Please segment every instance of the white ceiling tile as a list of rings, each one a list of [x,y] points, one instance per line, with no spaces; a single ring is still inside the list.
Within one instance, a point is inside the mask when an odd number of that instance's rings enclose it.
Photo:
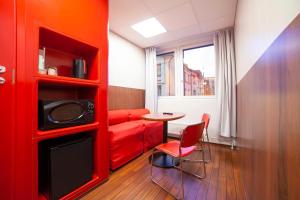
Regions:
[[[167,41],[174,40],[174,38],[173,33],[167,33],[169,34],[163,34],[156,36],[158,37],[149,38],[151,39],[147,41],[150,46],[157,46],[152,44],[158,44],[162,42],[160,41]]]
[[[109,3],[109,19],[111,26],[115,26],[115,23],[120,26],[121,25],[132,25],[139,22],[152,17],[153,16],[152,14],[146,6],[139,1],[141,0],[110,0]]]
[[[232,26],[234,22],[234,17],[228,16],[224,17],[222,17],[209,22],[210,23],[203,23],[201,29],[207,31],[205,32],[210,32],[226,28]]]
[[[188,1],[189,0],[143,0],[143,1],[145,4],[154,14],[159,13],[163,11],[167,10],[176,6],[184,3]]]
[[[111,30],[127,39],[133,42],[134,43],[138,44],[145,39],[145,38],[130,27],[126,26],[119,26],[116,28],[111,28]]]
[[[218,18],[230,15],[235,15],[235,12],[237,0],[208,0],[210,1],[204,0],[191,0],[195,13],[197,17],[198,21],[204,21],[218,19]]]
[[[167,31],[171,31],[183,29],[186,27],[192,26],[193,25],[197,26],[197,21],[193,13],[193,10],[190,3],[186,3],[186,4],[181,5],[166,11],[156,16],[157,18],[160,22],[167,30]]]
[[[109,0],[109,19],[110,29],[130,41],[141,47],[158,46],[168,42],[182,40],[191,36],[195,36],[231,26],[233,26],[237,0]],[[156,17],[167,30],[169,32],[150,38],[145,38],[133,30],[131,26],[136,23],[152,17]]]
[[[197,26],[191,26],[187,27],[183,29],[177,30],[179,31],[174,31],[173,33],[173,37],[176,39],[180,39],[191,36],[192,35],[194,35],[200,32],[202,30]]]

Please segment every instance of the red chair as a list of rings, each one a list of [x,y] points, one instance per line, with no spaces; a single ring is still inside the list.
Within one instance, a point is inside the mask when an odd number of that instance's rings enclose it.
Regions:
[[[202,144],[202,140],[201,140],[205,125],[205,121],[200,123],[187,126],[181,133],[180,141],[171,141],[167,143],[161,144],[155,147],[152,153],[151,158],[151,179],[154,183],[158,185],[167,192],[176,198],[176,196],[172,194],[155,180],[154,181],[153,174],[153,156],[156,151],[163,152],[171,156],[175,159],[179,159],[179,167],[174,165],[175,168],[180,170],[181,180],[181,187],[182,199],[184,199],[183,172],[187,173],[196,177],[202,179],[206,177],[206,168],[204,158],[204,153]],[[194,174],[184,170],[182,166],[183,161],[188,162],[199,162],[203,163],[203,175]],[[195,151],[202,153],[202,160],[197,160],[185,159],[185,157],[193,153]],[[196,146],[199,142],[201,149],[197,149]]]
[[[209,159],[205,161],[207,162],[211,161],[211,151],[209,139],[208,134],[208,127],[210,120],[210,115],[206,113],[205,112],[202,116],[202,122],[206,123],[205,124],[205,133],[206,137],[207,141],[206,145],[207,145],[209,153]],[[204,142],[204,137],[205,137],[204,135],[202,139]]]

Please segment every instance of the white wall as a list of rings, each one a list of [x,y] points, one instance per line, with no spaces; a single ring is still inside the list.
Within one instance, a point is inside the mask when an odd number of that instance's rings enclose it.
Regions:
[[[202,114],[206,112],[211,115],[211,119],[208,131],[210,140],[215,143],[219,143],[230,144],[230,140],[228,139],[219,137],[217,125],[219,117],[217,110],[217,99],[213,97],[165,97],[167,98],[161,97],[158,102],[158,112],[181,112],[187,114],[184,118],[177,120],[169,122],[169,132],[177,132],[180,128],[182,124],[189,124],[199,122],[201,121]]]
[[[132,88],[145,89],[145,54],[144,49],[140,48],[110,31],[109,36],[109,85],[115,86],[119,86]]]
[[[237,13],[235,21],[235,44],[236,54],[237,76],[237,81],[239,82],[276,38],[300,12],[300,0],[239,0],[238,2]]]

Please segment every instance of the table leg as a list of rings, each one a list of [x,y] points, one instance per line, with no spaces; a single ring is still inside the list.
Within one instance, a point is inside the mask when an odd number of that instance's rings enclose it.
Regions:
[[[154,153],[153,158],[153,165],[157,167],[165,168],[169,168],[174,167],[174,166],[179,164],[179,160],[163,152],[156,152],[158,153]],[[164,121],[163,124],[163,143],[167,143],[168,131],[168,121]],[[151,163],[151,155],[149,158],[149,162]]]
[[[163,121],[163,143],[167,143],[168,129],[168,121]]]

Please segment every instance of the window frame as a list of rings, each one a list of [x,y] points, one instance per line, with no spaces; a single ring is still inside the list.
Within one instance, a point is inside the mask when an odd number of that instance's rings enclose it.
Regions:
[[[202,100],[211,99],[215,99],[217,98],[217,94],[218,88],[217,84],[215,86],[215,95],[211,95],[205,96],[204,95],[200,96],[184,96],[184,90],[183,75],[184,77],[183,68],[183,51],[188,49],[192,49],[201,47],[210,46],[214,46],[214,44],[212,38],[209,39],[200,41],[193,44],[184,45],[169,47],[171,48],[160,49],[162,50],[158,52],[157,56],[172,53],[174,53],[175,59],[175,96],[158,96],[158,100],[162,99],[163,100],[168,100],[166,99],[173,100],[195,100],[204,99]],[[181,60],[182,66],[177,66],[176,61],[176,49],[180,49],[182,55]],[[217,83],[217,75],[216,77],[216,83]],[[217,71],[217,65],[216,67],[215,65],[216,69]]]

